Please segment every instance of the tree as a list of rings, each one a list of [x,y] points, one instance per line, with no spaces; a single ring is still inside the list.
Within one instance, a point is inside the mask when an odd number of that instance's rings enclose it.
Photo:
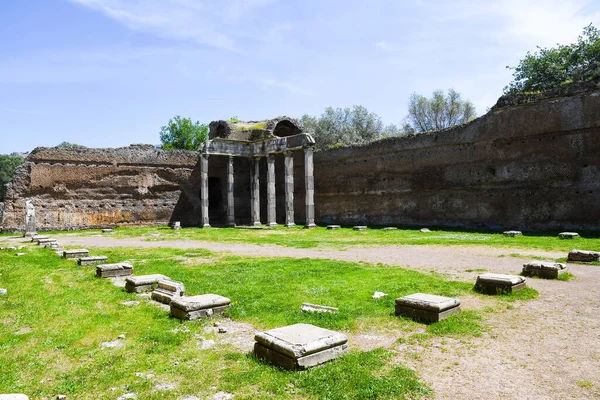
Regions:
[[[380,138],[384,129],[381,119],[377,114],[368,111],[365,107],[358,105],[351,108],[336,108],[328,107],[320,117],[305,115],[301,118],[304,130],[313,134],[316,143],[315,145],[317,149],[325,149],[342,146],[365,144]]]
[[[535,93],[552,89],[566,83],[577,82],[596,81],[600,80],[600,31],[591,24],[583,29],[583,34],[579,36],[577,42],[569,45],[558,45],[554,48],[541,48],[533,54],[528,52],[515,68],[507,67],[514,70],[513,79],[504,90],[505,94],[522,93],[531,92]]]
[[[160,134],[160,139],[162,144],[162,148],[167,149],[176,149],[197,150],[202,143],[208,139],[208,126],[197,122],[193,123],[190,118],[183,118],[178,115],[169,120],[167,125],[161,127]]]
[[[429,99],[422,95],[413,93],[409,100],[409,112],[403,129],[405,133],[422,132],[439,130],[468,122],[476,116],[475,108],[470,101],[461,99],[461,95],[453,89],[449,89],[446,96],[442,90],[434,91],[432,97]]]
[[[6,184],[12,181],[13,175],[16,168],[24,163],[24,159],[18,156],[0,155],[0,201],[3,200],[6,193]]]

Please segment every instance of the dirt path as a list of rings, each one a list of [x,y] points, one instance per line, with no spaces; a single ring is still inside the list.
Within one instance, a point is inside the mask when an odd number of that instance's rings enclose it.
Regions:
[[[425,343],[424,347],[418,344],[387,345],[398,351],[398,359],[414,368],[434,390],[436,399],[581,399],[600,398],[600,266],[568,265],[575,278],[568,282],[531,279],[527,283],[541,293],[538,299],[516,304],[510,309],[496,310],[486,316],[490,328],[482,337],[470,339],[437,339]],[[319,258],[387,264],[443,273],[455,279],[473,282],[479,269],[501,273],[518,273],[527,257],[536,256],[552,259],[564,257],[564,253],[480,246],[399,246],[353,247],[346,250],[324,249],[300,249],[285,247],[191,241],[147,241],[136,238],[118,239],[103,237],[80,237],[62,236],[59,240],[67,246],[96,247],[139,247],[204,248],[217,252],[228,252],[248,256]],[[525,258],[509,256],[514,253],[523,254]]]

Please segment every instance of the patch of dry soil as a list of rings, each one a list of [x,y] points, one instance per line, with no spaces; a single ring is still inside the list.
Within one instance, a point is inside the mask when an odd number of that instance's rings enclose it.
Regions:
[[[540,292],[539,298],[525,302],[516,302],[508,308],[485,314],[489,327],[482,337],[465,339],[437,338],[421,344],[412,343],[397,344],[393,335],[364,332],[350,336],[350,344],[364,350],[382,346],[390,348],[398,353],[398,360],[407,363],[434,389],[436,399],[581,399],[600,398],[600,267],[570,264],[569,269],[576,277],[569,282],[529,279],[528,284]],[[135,238],[121,239],[102,237],[63,237],[59,240],[68,246],[89,247],[103,247],[120,246],[137,247],[204,248],[218,252],[224,251],[247,256],[317,258],[367,262],[401,266],[423,271],[434,271],[458,280],[473,282],[480,268],[492,272],[517,274],[527,259],[513,257],[509,254],[526,252],[528,256],[538,256],[552,259],[567,256],[563,253],[480,246],[400,246],[354,247],[343,250],[327,249],[300,249],[284,247],[190,241],[149,242]],[[250,326],[236,326],[231,323],[231,340],[244,350],[249,346],[254,329]],[[463,308],[484,308],[486,302],[475,296],[463,299]]]

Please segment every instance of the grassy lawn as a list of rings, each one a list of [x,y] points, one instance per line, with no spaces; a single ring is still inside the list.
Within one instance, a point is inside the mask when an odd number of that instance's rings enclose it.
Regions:
[[[18,258],[13,251],[0,251],[0,287],[8,288],[8,294],[0,297],[0,393],[23,392],[36,399],[64,394],[74,399],[116,398],[128,392],[136,393],[139,399],[177,399],[191,394],[202,398],[223,390],[235,394],[235,398],[344,399],[398,399],[428,396],[430,391],[412,370],[393,362],[394,348],[362,352],[351,344],[351,352],[341,359],[308,371],[288,372],[257,362],[251,353],[222,342],[212,329],[212,321],[183,322],[169,317],[168,312],[145,299],[113,285],[111,280],[94,278],[94,267],[78,267],[75,261],[62,259],[49,250],[28,246]],[[386,332],[400,341],[424,330],[430,336],[477,336],[485,329],[485,312],[468,309],[444,321],[427,326],[393,315],[393,299],[416,291],[451,296],[482,296],[473,292],[472,284],[445,280],[440,276],[384,266],[324,260],[240,258],[198,250],[112,248],[91,250],[92,255],[107,255],[110,262],[129,260],[134,264],[135,274],[160,273],[185,283],[188,294],[216,293],[232,298],[233,306],[226,316],[235,322],[252,324],[259,330],[300,322],[304,322],[349,333]],[[316,315],[299,312],[302,301],[339,307],[339,314]],[[538,293],[529,288],[512,296],[502,296],[491,300],[500,305],[510,301],[535,297]],[[115,340],[122,334],[124,347],[103,349],[101,343]],[[203,340],[217,340],[216,346],[206,349],[202,348]],[[382,291],[390,295],[376,300],[371,297],[374,291]],[[173,384],[175,389],[165,391],[158,390],[157,384]],[[126,306],[123,301],[139,300],[139,305]]]
[[[396,230],[368,229],[364,231],[355,231],[350,228],[344,228],[336,230],[327,230],[324,226],[308,230],[301,227],[287,228],[279,227],[257,230],[226,228],[211,228],[207,229],[189,228],[174,230],[166,226],[158,227],[138,227],[116,228],[111,236],[116,238],[139,237],[149,240],[193,240],[235,243],[270,244],[302,248],[328,247],[341,248],[358,245],[481,245],[556,251],[568,251],[577,248],[595,251],[600,251],[600,237],[598,233],[582,233],[582,238],[572,239],[559,239],[556,232],[541,234],[527,234],[517,237],[506,237],[501,233],[436,230],[424,233],[417,229],[400,229]],[[100,235],[100,230],[89,230],[87,231],[78,231],[76,235]],[[60,232],[66,234],[70,232]]]

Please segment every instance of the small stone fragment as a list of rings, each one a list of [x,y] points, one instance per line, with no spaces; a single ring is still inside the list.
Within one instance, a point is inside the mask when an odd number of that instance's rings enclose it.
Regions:
[[[213,400],[230,400],[234,398],[234,395],[230,393],[222,391],[220,391],[213,396]]]
[[[176,230],[180,230],[181,229],[181,225],[180,221],[175,221],[173,224],[172,229]]]
[[[399,228],[395,227],[386,227],[382,229],[385,231],[396,230]]]
[[[336,313],[339,311],[338,308],[313,304],[309,303],[303,303],[301,307],[301,311],[306,312],[321,312]]]
[[[374,292],[373,296],[371,297],[374,299],[378,299],[386,296],[388,295],[382,292],[376,292],[378,291]]]
[[[327,229],[330,230],[334,230],[339,229],[342,227],[339,225],[327,225]]]
[[[119,336],[118,334],[118,339],[125,339],[126,337],[126,335],[124,334],[120,334]]]
[[[137,395],[134,393],[127,393],[117,398],[117,400],[124,400],[133,399],[137,399]]]
[[[428,233],[432,231],[431,230],[427,228],[422,228],[421,227],[420,232],[424,233]]]
[[[0,288],[0,296],[8,295],[6,294],[8,293],[7,289],[3,288]]]
[[[14,255],[18,256],[22,256],[27,254],[25,253],[19,252],[21,253],[17,253]]]
[[[520,231],[514,230],[510,230],[512,231],[504,231],[503,234],[504,236],[511,237],[522,236],[522,232]]]
[[[154,388],[155,391],[166,391],[175,389],[176,385],[172,384],[156,384]]]
[[[216,321],[213,323],[214,328],[215,327],[219,327],[220,326],[220,322]]]
[[[112,233],[113,231],[113,230],[109,228],[104,228],[106,229],[102,229],[102,233]]]
[[[219,327],[218,329],[218,333],[226,333],[228,332],[227,328],[223,327]]]
[[[105,349],[110,348],[121,348],[125,346],[125,344],[120,340],[113,340],[115,341],[103,342],[101,344],[101,348]]]
[[[366,230],[367,228],[367,226],[353,226],[353,230],[362,231],[362,230]]]
[[[579,234],[575,232],[562,232],[557,236],[561,239],[572,239],[579,238]]]
[[[29,398],[27,395],[23,394],[0,394],[0,400],[29,400]]]
[[[65,395],[60,394],[58,395],[57,395],[56,399],[59,400],[63,400],[67,399],[67,396]]]

